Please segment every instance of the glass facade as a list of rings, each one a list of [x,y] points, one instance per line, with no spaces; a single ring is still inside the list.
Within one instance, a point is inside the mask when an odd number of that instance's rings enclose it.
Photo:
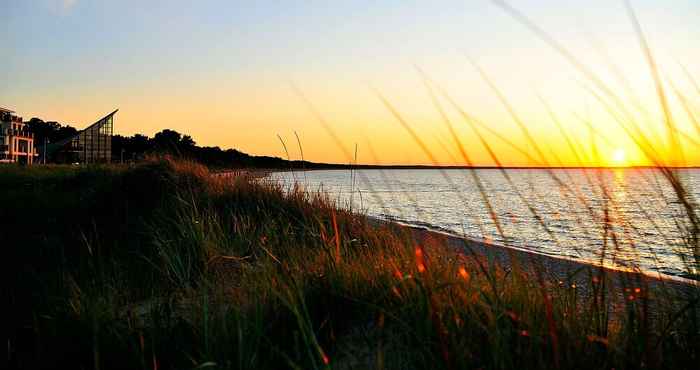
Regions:
[[[112,152],[113,119],[115,111],[85,129],[81,131],[75,136],[65,141],[55,144],[59,147],[53,155],[54,161],[66,163],[102,163],[111,162]]]
[[[113,115],[109,115],[82,131],[70,141],[70,147],[77,151],[78,162],[83,163],[90,163],[111,162],[111,142],[113,131]]]

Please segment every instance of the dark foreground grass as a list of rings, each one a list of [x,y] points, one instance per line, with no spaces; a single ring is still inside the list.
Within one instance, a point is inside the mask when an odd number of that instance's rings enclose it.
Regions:
[[[362,216],[336,209],[326,198],[243,177],[227,179],[213,177],[199,165],[163,160],[132,167],[0,167],[0,221],[2,264],[6,354],[1,361],[9,368],[224,368],[228,369],[331,368],[347,369],[510,368],[694,368],[700,361],[700,344],[696,289],[684,297],[634,286],[623,300],[614,300],[604,279],[592,272],[587,294],[531,273],[491,265],[488,261],[446,248],[438,239],[417,246],[410,232],[395,226],[375,226]]]

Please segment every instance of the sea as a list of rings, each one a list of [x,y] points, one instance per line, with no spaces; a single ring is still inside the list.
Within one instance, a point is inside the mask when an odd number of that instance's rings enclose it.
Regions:
[[[323,193],[341,207],[373,217],[548,255],[608,266],[690,278],[697,272],[693,257],[693,224],[690,215],[700,216],[696,200],[700,199],[700,169],[677,169],[674,176],[682,186],[672,186],[670,179],[658,169],[644,168],[609,169],[382,169],[290,171],[273,173],[271,178],[289,188],[295,184],[310,193]]]

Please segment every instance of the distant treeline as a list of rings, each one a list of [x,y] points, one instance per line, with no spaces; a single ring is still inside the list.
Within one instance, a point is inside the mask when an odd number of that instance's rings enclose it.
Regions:
[[[151,137],[141,134],[130,136],[114,135],[112,139],[112,162],[137,162],[151,155],[159,155],[168,154],[175,157],[190,159],[214,169],[239,168],[294,169],[347,169],[351,168],[364,169],[448,169],[471,168],[467,166],[396,165],[359,165],[320,163],[296,160],[290,161],[279,157],[263,156],[253,156],[235,149],[222,149],[218,146],[212,147],[198,146],[191,136],[168,129],[164,129]],[[35,144],[41,153],[44,142],[47,137],[49,143],[55,143],[73,136],[79,133],[77,129],[67,124],[63,124],[53,121],[45,122],[38,118],[33,118],[26,123],[35,134]],[[485,166],[479,168],[497,168]]]
[[[113,136],[112,145],[113,159],[118,160],[139,160],[150,154],[169,154],[176,157],[191,159],[212,168],[236,168],[245,167],[268,168],[330,168],[334,167],[343,168],[344,165],[322,164],[305,161],[289,161],[278,157],[262,156],[253,156],[235,149],[221,149],[220,147],[198,146],[191,136],[182,134],[173,130],[165,129],[155,134],[152,138],[138,133],[129,137],[118,135]]]
[[[54,143],[75,135],[79,132],[77,129],[67,124],[61,124],[55,121],[44,121],[38,118],[33,118],[26,122],[25,122],[30,129],[34,134],[36,148],[42,148],[47,138],[49,143]]]
[[[131,136],[113,135],[112,140],[112,159],[116,162],[124,161],[128,162],[139,161],[150,155],[160,155],[167,154],[178,157],[194,160],[212,168],[238,168],[245,167],[268,168],[293,168],[297,169],[306,168],[347,168],[347,165],[314,163],[306,161],[289,161],[278,157],[262,156],[253,156],[235,149],[223,149],[217,147],[198,146],[191,136],[168,129],[164,129],[151,137],[141,134]],[[62,124],[55,121],[44,121],[38,118],[32,118],[26,123],[35,135],[35,146],[41,150],[46,140],[50,143],[56,143],[76,135],[80,131],[68,124]]]

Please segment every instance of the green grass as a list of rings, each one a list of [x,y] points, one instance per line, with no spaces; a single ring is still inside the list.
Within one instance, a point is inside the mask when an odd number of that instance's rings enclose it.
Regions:
[[[229,369],[330,368],[347,369],[508,368],[690,368],[700,362],[700,331],[696,287],[684,298],[667,291],[632,290],[628,299],[617,299],[602,282],[591,278],[588,294],[528,273],[499,267],[447,248],[439,238],[418,246],[409,231],[392,225],[376,226],[362,216],[338,209],[323,195],[309,195],[299,190],[286,191],[275,184],[243,178],[225,181],[210,176],[205,168],[190,163],[161,160],[135,166],[47,167],[0,167],[3,292],[6,298],[7,368],[218,368]]]

